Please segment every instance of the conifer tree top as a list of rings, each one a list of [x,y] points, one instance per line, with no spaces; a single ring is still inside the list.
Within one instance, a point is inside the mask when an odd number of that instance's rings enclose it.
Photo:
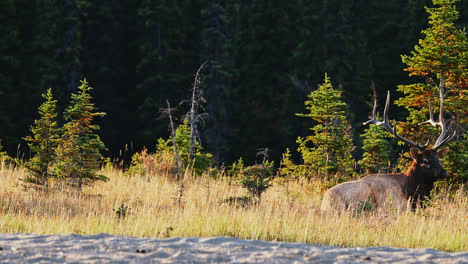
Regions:
[[[405,69],[410,75],[421,76],[425,76],[432,73],[437,73],[449,71],[455,71],[465,65],[460,65],[460,56],[465,56],[467,48],[466,36],[464,30],[457,29],[453,23],[458,19],[459,14],[455,6],[456,0],[433,0],[434,7],[426,7],[426,10],[429,14],[429,21],[430,27],[422,31],[425,36],[425,38],[419,40],[419,44],[415,46],[415,50],[411,52],[411,56],[404,55],[401,60],[409,66]]]
[[[89,85],[86,79],[80,81],[81,85],[78,88],[78,92],[71,95],[71,102],[70,106],[66,110],[64,114],[64,118],[68,121],[72,119],[72,116],[88,116],[92,119],[95,117],[102,117],[107,114],[103,112],[94,112],[95,108],[93,103],[91,101],[92,97],[89,93],[93,88],[89,86]],[[96,126],[92,126],[93,129],[100,129]]]
[[[306,114],[298,114],[298,116],[309,117],[318,122],[323,123],[331,119],[336,118],[345,118],[347,104],[341,101],[341,96],[342,92],[338,90],[334,89],[329,77],[325,73],[324,83],[320,85],[317,90],[311,92],[308,96],[311,99],[305,101],[306,109],[310,112]]]

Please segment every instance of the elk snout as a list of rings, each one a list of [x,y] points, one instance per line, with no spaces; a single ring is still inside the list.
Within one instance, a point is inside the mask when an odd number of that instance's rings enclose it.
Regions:
[[[442,169],[440,173],[440,176],[439,177],[443,179],[447,178],[448,174],[447,176],[447,173],[445,169]]]

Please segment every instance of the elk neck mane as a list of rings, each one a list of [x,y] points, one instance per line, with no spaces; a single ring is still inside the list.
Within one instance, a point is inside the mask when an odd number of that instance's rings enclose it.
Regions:
[[[429,195],[430,191],[433,187],[434,181],[427,181],[427,177],[423,176],[421,171],[416,161],[412,161],[411,166],[404,172],[399,175],[403,175],[401,184],[405,190],[408,195],[414,198],[422,198],[427,195]]]
[[[418,166],[417,162],[413,161],[412,162],[410,166],[403,174],[405,176],[409,179],[410,178],[416,177],[417,171],[417,166]]]

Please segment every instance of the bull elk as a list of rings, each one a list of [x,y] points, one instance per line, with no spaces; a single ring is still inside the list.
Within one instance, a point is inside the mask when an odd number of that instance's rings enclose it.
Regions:
[[[399,140],[411,146],[410,154],[413,160],[409,168],[404,173],[372,174],[358,180],[342,183],[331,188],[325,192],[321,207],[321,211],[334,211],[355,210],[362,206],[363,201],[369,201],[373,203],[377,209],[383,209],[391,207],[401,210],[405,210],[411,200],[412,207],[416,206],[417,202],[423,200],[425,196],[429,195],[435,181],[446,178],[448,175],[440,163],[440,158],[444,157],[449,151],[449,147],[441,148],[455,137],[455,133],[449,134],[449,129],[444,119],[444,104],[442,92],[440,98],[440,102],[439,121],[437,123],[434,119],[430,102],[429,107],[430,119],[420,124],[428,124],[441,128],[441,133],[432,148],[428,148],[428,142],[424,145],[418,144],[399,135],[396,131],[396,127],[391,127],[388,116],[390,97],[390,92],[388,92],[384,112],[383,121],[378,121],[376,117],[377,105],[377,100],[375,100],[372,115],[372,119],[364,123],[364,125],[373,124],[384,127],[390,133]]]

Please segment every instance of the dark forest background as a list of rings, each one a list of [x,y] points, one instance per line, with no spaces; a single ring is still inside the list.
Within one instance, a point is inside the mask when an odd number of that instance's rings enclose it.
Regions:
[[[6,150],[14,157],[18,151],[28,157],[28,150],[22,138],[30,133],[29,128],[37,115],[37,108],[43,101],[42,95],[50,86],[59,102],[59,114],[68,105],[70,94],[76,91],[80,79],[86,78],[94,89],[92,93],[96,107],[108,115],[100,121],[101,128],[100,135],[107,147],[109,156],[128,158],[144,146],[153,151],[158,137],[169,138],[168,119],[157,119],[167,100],[178,109],[178,117],[188,111],[189,105],[177,105],[190,97],[195,74],[201,64],[207,60],[200,88],[204,91],[208,118],[201,132],[202,145],[221,163],[228,163],[241,157],[252,164],[258,149],[267,147],[272,150],[271,159],[278,160],[287,147],[296,149],[296,137],[309,134],[310,121],[294,115],[305,112],[304,103],[306,96],[322,82],[326,72],[331,78],[333,85],[343,91],[344,101],[348,103],[356,141],[369,114],[373,81],[381,102],[386,90],[391,90],[396,99],[396,85],[413,82],[404,71],[400,55],[409,54],[421,36],[421,30],[427,27],[427,15],[423,6],[431,6],[430,0],[304,0],[290,1],[260,0],[254,1],[178,0],[127,0],[115,1],[81,0],[0,0],[0,138]],[[457,6],[461,16],[458,24],[468,24],[468,1],[460,1]],[[391,118],[403,120],[406,112],[393,106]]]

